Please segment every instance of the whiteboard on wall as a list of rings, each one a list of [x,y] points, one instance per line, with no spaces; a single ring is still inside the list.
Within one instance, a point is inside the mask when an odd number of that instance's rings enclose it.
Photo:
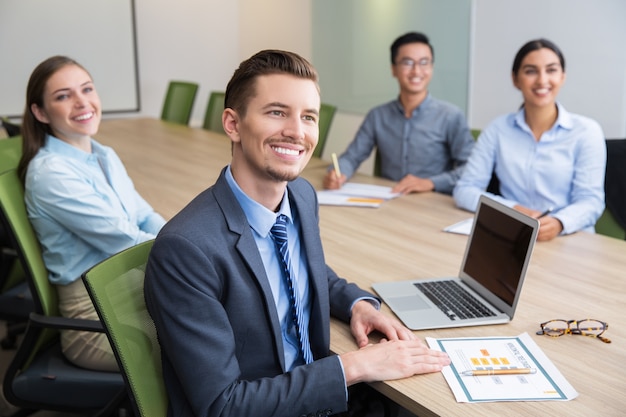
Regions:
[[[138,111],[140,107],[135,29],[134,0],[0,0],[0,116],[20,117],[24,111],[26,86],[31,72],[40,62],[53,55],[65,55],[74,59],[86,68],[92,76],[102,103],[102,109],[105,113]]]

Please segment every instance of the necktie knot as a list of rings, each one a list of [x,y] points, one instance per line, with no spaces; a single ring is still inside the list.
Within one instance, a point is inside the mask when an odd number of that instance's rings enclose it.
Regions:
[[[275,241],[282,246],[287,240],[287,216],[282,214],[277,217],[276,221],[272,227],[270,232],[273,236]]]

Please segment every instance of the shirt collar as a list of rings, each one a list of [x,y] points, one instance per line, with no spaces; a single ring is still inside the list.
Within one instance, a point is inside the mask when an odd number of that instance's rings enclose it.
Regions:
[[[421,109],[425,107],[427,107],[431,100],[431,96],[430,92],[428,92],[426,97],[418,107],[413,110],[412,116],[413,116]],[[404,108],[399,95],[395,101],[396,110],[403,115],[404,115]]]
[[[554,124],[550,130],[553,130],[559,127],[570,131],[573,127],[573,121],[571,115],[561,104],[557,102],[556,104],[558,112],[557,119]],[[518,126],[523,127],[529,129],[525,120],[525,109],[522,107],[517,113],[515,117],[515,122]]]
[[[104,147],[93,139],[91,141],[92,149],[92,153],[88,153],[68,143],[49,134],[48,134],[45,141],[44,149],[54,153],[86,162],[90,160],[95,156],[105,154]]]
[[[273,212],[251,198],[242,190],[234,179],[229,165],[226,170],[225,175],[226,180],[243,210],[252,229],[258,233],[261,237],[265,238],[269,233],[276,220],[277,216],[281,214],[285,215],[289,220],[289,222],[293,223],[292,215],[288,195],[288,189],[285,187],[285,192],[279,208],[278,212]]]
[[[561,104],[557,102],[558,115],[557,120],[555,124],[565,129],[570,130],[573,128],[573,121],[571,115]]]

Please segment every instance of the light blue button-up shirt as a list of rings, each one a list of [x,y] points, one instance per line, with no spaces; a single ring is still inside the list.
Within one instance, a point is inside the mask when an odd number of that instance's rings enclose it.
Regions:
[[[122,250],[147,240],[153,239],[165,222],[137,192],[122,163],[113,150],[92,140],[92,153],[87,153],[52,136],[47,136],[46,142],[29,164],[25,182],[25,201],[29,217],[41,245],[44,262],[49,272],[49,278],[52,283],[66,285],[80,278],[82,273],[97,263]]]
[[[453,194],[458,207],[472,211],[476,209],[481,194],[487,194],[511,207],[518,204],[541,212],[553,207],[552,215],[563,224],[563,235],[582,230],[593,232],[595,223],[604,210],[604,181],[606,161],[606,148],[604,134],[599,124],[592,119],[568,112],[558,103],[558,117],[554,125],[537,142],[525,120],[525,109],[497,118],[482,132]],[[500,196],[495,196],[485,191],[494,170],[500,182]]]
[[[259,250],[272,291],[280,323],[283,338],[285,363],[288,371],[299,365],[305,364],[300,351],[299,342],[292,316],[290,303],[288,295],[289,291],[286,285],[280,261],[270,231],[279,214],[283,214],[288,218],[287,229],[289,252],[291,256],[292,266],[303,310],[303,324],[308,328],[310,319],[311,303],[308,268],[308,260],[306,256],[306,251],[302,250],[298,232],[300,225],[296,213],[292,213],[289,201],[287,188],[279,209],[276,213],[263,206],[246,195],[233,178],[229,165],[224,176],[243,210],[252,230],[255,241]]]

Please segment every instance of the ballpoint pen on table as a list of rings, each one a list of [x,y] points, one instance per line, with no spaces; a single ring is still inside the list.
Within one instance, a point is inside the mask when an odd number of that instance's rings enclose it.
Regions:
[[[461,372],[461,375],[466,376],[482,376],[505,375],[528,374],[534,374],[537,372],[535,368],[513,368],[511,369],[499,369],[477,370],[470,370]]]

